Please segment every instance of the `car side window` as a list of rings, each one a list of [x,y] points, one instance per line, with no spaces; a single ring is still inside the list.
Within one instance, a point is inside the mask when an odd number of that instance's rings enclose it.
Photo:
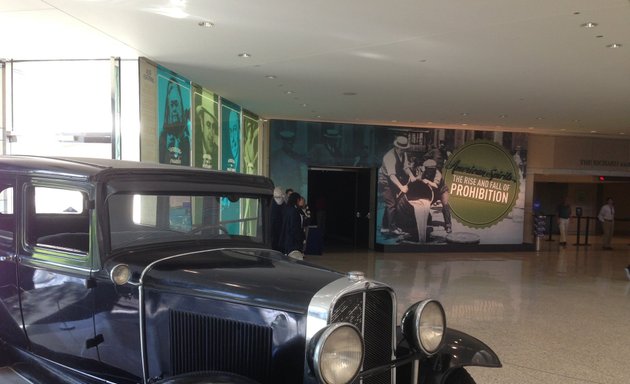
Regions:
[[[13,254],[14,246],[13,244],[15,227],[14,202],[14,189],[12,185],[8,185],[0,182],[0,254],[5,255]]]
[[[76,252],[88,253],[89,247],[89,219],[87,207],[87,197],[85,193],[79,190],[36,186],[31,188],[34,206],[30,210],[29,222],[27,228],[27,238],[30,245],[49,247]]]

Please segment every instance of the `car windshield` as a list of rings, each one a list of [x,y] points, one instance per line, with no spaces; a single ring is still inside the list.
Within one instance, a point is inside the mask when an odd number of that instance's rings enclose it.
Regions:
[[[173,193],[171,194],[114,194],[108,198],[108,205],[112,251],[130,246],[154,244],[177,241],[204,240],[234,240],[263,243],[262,224],[262,202],[260,198],[233,194],[197,194]]]

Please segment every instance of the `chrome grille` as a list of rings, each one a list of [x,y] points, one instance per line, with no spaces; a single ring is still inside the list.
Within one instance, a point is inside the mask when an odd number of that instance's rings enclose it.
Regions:
[[[253,379],[261,383],[270,383],[270,375],[272,344],[272,328],[248,323],[185,312],[171,311],[170,316],[170,350],[172,374],[178,374],[199,371],[219,371],[234,372]]]
[[[334,305],[330,322],[348,322],[356,326],[362,331],[365,343],[365,354],[363,371],[373,368],[389,364],[393,356],[393,321],[394,311],[392,297],[389,291],[385,289],[370,290],[355,292],[342,296]],[[386,372],[381,374],[365,378],[362,382],[366,384],[392,384],[392,372]]]

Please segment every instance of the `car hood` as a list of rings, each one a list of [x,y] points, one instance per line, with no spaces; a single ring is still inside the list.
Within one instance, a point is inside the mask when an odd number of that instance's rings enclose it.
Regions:
[[[150,263],[141,272],[140,281],[144,288],[173,293],[198,296],[299,313],[305,313],[314,294],[327,284],[342,277],[342,274],[287,258],[274,251],[260,249],[241,248],[237,249],[202,250],[166,256]]]

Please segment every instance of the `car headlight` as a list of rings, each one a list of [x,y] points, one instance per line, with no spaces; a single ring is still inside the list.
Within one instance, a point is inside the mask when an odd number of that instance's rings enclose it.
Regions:
[[[401,321],[404,335],[407,340],[411,340],[416,349],[423,352],[429,356],[437,352],[441,346],[445,335],[446,325],[445,313],[443,307],[438,301],[432,300],[426,300],[415,304],[410,307],[403,316]]]
[[[110,279],[117,285],[123,285],[127,283],[131,277],[131,272],[127,264],[119,264],[112,268],[110,275]]]
[[[359,331],[354,325],[347,323],[336,323],[328,326],[316,334],[310,342],[309,347],[309,362],[319,381],[328,384],[344,384],[352,382],[356,377],[362,365],[364,352],[363,340]]]

